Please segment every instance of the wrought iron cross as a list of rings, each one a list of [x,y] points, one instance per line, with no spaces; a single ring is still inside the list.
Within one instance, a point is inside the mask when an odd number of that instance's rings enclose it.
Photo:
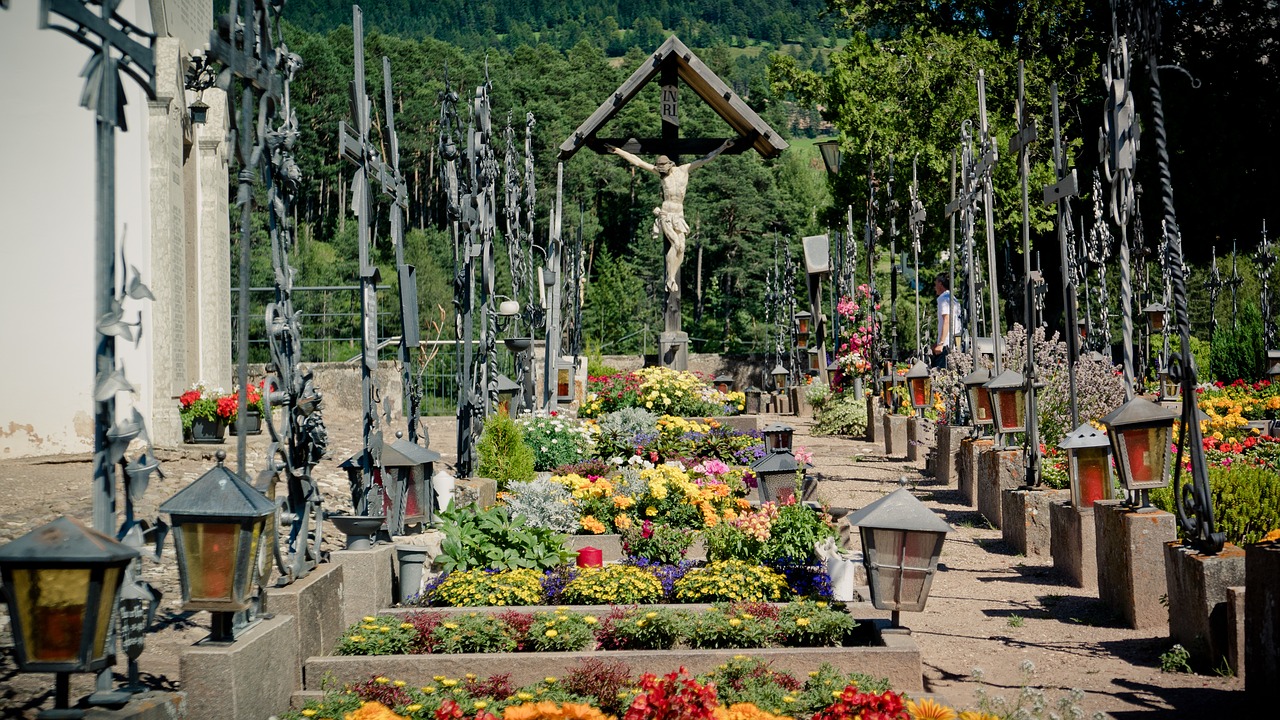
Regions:
[[[993,376],[1002,373],[1002,335],[1000,318],[994,231],[994,193],[992,175],[998,156],[998,145],[996,137],[989,130],[986,105],[985,72],[979,69],[977,83],[978,87],[979,119],[978,156],[975,160],[974,172],[981,185],[987,247],[987,282],[989,293],[991,323],[989,328],[993,343]]]
[[[917,157],[913,157],[912,182],[909,191],[910,202],[908,222],[912,238],[913,260],[915,276],[915,308],[916,342],[915,354],[918,359],[925,357],[924,335],[921,330],[920,293],[921,282],[919,257],[921,249],[921,234],[926,215],[925,207],[920,200],[918,190]]]
[[[1243,280],[1238,271],[1236,240],[1232,241],[1232,272],[1225,284],[1230,288],[1232,301],[1231,326],[1233,334],[1237,329],[1239,313],[1238,302],[1238,291],[1243,282]]]
[[[1269,288],[1269,280],[1272,269],[1276,263],[1277,257],[1266,231],[1265,219],[1263,225],[1261,242],[1257,251],[1257,260],[1258,274],[1261,285],[1260,307],[1264,325],[1264,337],[1265,343],[1264,350],[1270,350],[1275,348],[1276,334],[1276,328],[1273,316]]]
[[[1217,319],[1216,315],[1217,301],[1221,290],[1224,285],[1216,261],[1216,243],[1211,248],[1212,256],[1211,267],[1206,287],[1209,293],[1209,328],[1208,343],[1211,348],[1213,344],[1213,338],[1217,328]]]
[[[1100,150],[1111,193],[1111,218],[1120,227],[1120,272],[1123,344],[1122,350],[1126,399],[1134,398],[1134,368],[1132,298],[1128,236],[1128,226],[1134,204],[1134,189],[1132,174],[1136,164],[1137,136],[1138,131],[1130,83],[1130,61],[1126,37],[1117,33],[1111,42],[1108,57],[1102,68],[1102,79],[1107,92],[1102,130],[1100,134]]]
[[[886,191],[888,202],[887,210],[889,217],[889,251],[891,264],[890,275],[890,309],[891,339],[890,362],[896,362],[899,358],[899,326],[896,303],[898,287],[899,263],[896,248],[897,227],[896,222],[896,215],[899,205],[894,193],[894,169],[895,159],[892,153],[889,157]]]
[[[1066,154],[1062,142],[1057,84],[1053,83],[1050,88],[1053,124],[1054,158],[1056,183],[1043,188],[1043,204],[1057,206],[1057,223],[1063,284],[1064,319],[1069,368],[1073,368],[1080,356],[1079,337],[1076,326],[1077,319],[1075,273],[1072,267],[1072,249],[1069,240],[1071,226],[1070,199],[1079,193],[1075,168],[1068,170]],[[1074,372],[1069,372],[1069,404],[1072,428],[1079,427],[1080,421],[1077,400],[1076,376]]]
[[[1030,168],[1029,159],[1030,146],[1037,138],[1037,126],[1034,118],[1029,115],[1025,93],[1025,65],[1019,60],[1016,117],[1019,132],[1009,139],[1009,152],[1018,154],[1022,196],[1022,220],[1024,300],[1024,326],[1027,338],[1026,355],[1024,368],[1026,432],[1024,438],[1024,449],[1026,464],[1025,482],[1032,486],[1040,485],[1040,461],[1038,423],[1036,408],[1037,372],[1035,355],[1036,301],[1043,282],[1038,272],[1032,273],[1029,221],[1029,192],[1028,188]]]

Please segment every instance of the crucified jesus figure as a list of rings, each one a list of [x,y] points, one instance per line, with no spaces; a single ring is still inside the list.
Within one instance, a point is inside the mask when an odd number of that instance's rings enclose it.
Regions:
[[[679,289],[679,272],[684,256],[687,234],[691,230],[684,217],[684,204],[690,172],[710,161],[733,145],[734,139],[729,139],[705,156],[683,165],[676,165],[665,155],[659,155],[653,165],[631,153],[611,145],[605,146],[608,151],[620,156],[636,167],[656,173],[661,177],[662,204],[654,209],[655,220],[652,229],[653,237],[665,236],[669,244],[666,254],[666,290],[673,293]]]

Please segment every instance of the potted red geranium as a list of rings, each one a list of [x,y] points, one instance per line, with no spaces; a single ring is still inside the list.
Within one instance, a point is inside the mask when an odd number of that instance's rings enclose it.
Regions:
[[[249,384],[246,399],[246,416],[244,420],[244,431],[246,435],[254,435],[261,434],[264,409],[262,393],[264,380],[256,384]],[[239,393],[230,396],[232,403],[233,418],[230,424],[230,431],[233,436],[238,434],[240,419],[234,416],[238,411]]]
[[[223,442],[227,426],[236,416],[237,402],[234,396],[227,395],[219,389],[210,389],[198,383],[179,397],[180,417],[182,422],[185,442],[199,444],[214,444]]]

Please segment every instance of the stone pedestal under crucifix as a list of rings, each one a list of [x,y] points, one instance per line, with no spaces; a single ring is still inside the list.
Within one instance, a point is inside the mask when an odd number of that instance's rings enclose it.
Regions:
[[[773,158],[789,145],[676,37],[672,36],[560,146],[560,161],[565,161],[585,145],[599,153],[616,153],[635,166],[660,175],[663,203],[654,210],[653,235],[664,237],[664,329],[659,338],[660,364],[680,370],[687,369],[688,336],[681,328],[681,302],[680,273],[689,226],[684,217],[684,200],[690,173],[722,153],[735,154],[753,148],[765,158]],[[647,139],[601,139],[596,133],[646,85],[657,77],[660,83],[661,138]],[[679,89],[681,80],[728,123],[737,137],[726,140],[679,137]],[[696,160],[681,164],[681,155],[697,156]],[[656,155],[654,163],[641,159],[640,155]]]

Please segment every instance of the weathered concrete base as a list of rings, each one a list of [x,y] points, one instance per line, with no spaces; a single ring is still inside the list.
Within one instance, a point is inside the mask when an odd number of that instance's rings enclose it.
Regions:
[[[1203,555],[1177,541],[1166,543],[1164,549],[1170,632],[1171,638],[1190,651],[1192,662],[1207,671],[1220,666],[1228,654],[1227,587],[1243,585],[1245,578],[1245,555],[1242,549],[1229,543],[1216,555]]]
[[[733,416],[718,416],[710,418],[715,422],[723,426],[742,432],[751,432],[759,429],[759,424],[758,417],[747,415],[735,415]]]
[[[568,537],[565,542],[565,548],[576,555],[580,549],[590,546],[602,550],[602,561],[607,562],[619,562],[623,557],[622,543],[621,536],[617,534],[603,534],[601,535],[573,535]]]
[[[1051,529],[1050,552],[1056,572],[1071,586],[1093,590],[1097,585],[1097,559],[1093,509],[1079,509],[1067,500],[1050,503],[1050,525]]]
[[[120,708],[92,707],[85,709],[85,720],[172,720],[189,717],[184,694],[179,692],[150,691],[134,695],[127,704]]]
[[[1168,626],[1169,614],[1160,599],[1168,593],[1164,571],[1164,545],[1176,538],[1174,515],[1163,511],[1135,512],[1122,505],[1120,500],[1105,500],[1094,503],[1097,570],[1097,581],[1100,599],[1119,614],[1127,626],[1136,629],[1162,629]]]
[[[314,657],[307,660],[304,672],[307,690],[317,690],[327,675],[340,684],[364,681],[376,673],[403,680],[412,686],[430,684],[436,675],[460,677],[469,672],[483,677],[497,673],[509,673],[515,686],[539,682],[547,676],[561,677],[572,667],[585,659],[620,660],[626,663],[634,674],[649,672],[664,674],[683,666],[692,674],[705,673],[737,655],[746,655],[766,661],[775,672],[787,672],[800,677],[828,662],[842,672],[861,672],[888,679],[894,689],[915,692],[923,691],[920,649],[908,632],[884,632],[881,636],[883,645],[865,647],[734,649],[656,651],[613,651],[536,653],[395,655],[374,657],[348,656]]]
[[[183,652],[180,659],[180,675],[186,697],[186,715],[193,720],[258,720],[288,710],[291,694],[300,688],[295,685],[296,673],[291,670],[301,662],[296,641],[298,620],[291,616],[278,615],[271,619],[261,621],[231,644],[198,643]]]
[[[1241,586],[1227,587],[1227,631],[1226,662],[1232,673],[1236,676],[1242,678],[1246,676],[1245,650],[1246,642],[1246,634],[1245,587]]]
[[[1002,528],[1004,540],[1012,546],[1016,552],[1031,558],[1049,558],[1051,553],[1051,518],[1050,507],[1053,503],[1069,498],[1069,491],[1044,489],[1015,489],[1002,491]]]
[[[268,588],[267,593],[267,609],[277,615],[288,615],[294,617],[295,641],[300,659],[331,652],[349,623],[344,622],[343,607],[343,566],[327,563],[318,566],[304,578],[288,586]],[[296,668],[296,685],[301,688],[301,664]]]
[[[889,457],[905,457],[907,453],[907,416],[884,414],[882,421],[882,428],[884,437],[885,455]]]
[[[866,397],[867,409],[867,416],[868,420],[866,428],[866,434],[865,438],[868,443],[875,443],[880,442],[880,437],[883,433],[882,420],[883,413],[876,398],[872,397]]]
[[[998,529],[1002,528],[1003,520],[1002,504],[1004,491],[1024,485],[1025,473],[1024,455],[1022,449],[991,449],[979,454],[976,478],[977,510],[992,526]]]
[[[491,479],[478,477],[455,479],[455,506],[474,504],[483,509],[489,508],[496,504],[497,482]]]
[[[394,587],[396,558],[394,545],[384,544],[368,550],[344,550],[331,552],[331,564],[342,566],[342,630],[378,609],[392,605],[395,600]]]
[[[970,507],[977,507],[977,492],[980,457],[991,450],[994,444],[991,439],[966,437],[961,440],[960,463],[958,470],[958,487],[960,492],[962,503]]]
[[[806,392],[804,388],[797,388],[795,392],[795,415],[802,418],[812,418],[814,414],[813,406],[808,400]]]
[[[931,448],[935,437],[929,433],[926,425],[927,421],[917,416],[913,416],[908,419],[906,430],[907,435],[906,444],[906,461],[915,462],[923,458]]]
[[[936,447],[934,468],[936,479],[949,486],[958,482],[959,470],[962,460],[961,455],[963,439],[968,435],[970,428],[963,426],[956,426],[941,424],[936,427]]]
[[[1280,683],[1280,543],[1272,542],[1246,547],[1245,640],[1245,689],[1250,696],[1259,700],[1271,697]]]

